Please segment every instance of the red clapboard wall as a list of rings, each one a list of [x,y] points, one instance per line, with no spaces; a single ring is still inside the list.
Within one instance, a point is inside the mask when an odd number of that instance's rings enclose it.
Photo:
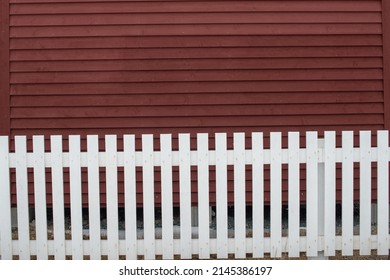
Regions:
[[[387,0],[278,1],[219,1],[89,0],[1,0],[1,92],[0,133],[8,135],[61,135],[80,134],[84,139],[87,134],[100,134],[103,149],[105,134],[118,134],[120,148],[122,135],[152,133],[157,137],[161,133],[172,133],[177,147],[177,133],[191,133],[195,149],[197,132],[208,132],[212,137],[215,132],[227,132],[232,148],[232,133],[262,131],[268,136],[270,131],[301,131],[315,130],[321,133],[325,130],[368,130],[389,129],[390,59],[390,5]],[[233,200],[232,171],[229,177],[229,200]],[[142,195],[141,173],[139,173],[139,202]],[[174,185],[174,201],[178,201],[178,186]],[[159,185],[157,172],[156,201],[159,202]],[[102,171],[102,201],[104,201],[104,175]],[[123,201],[123,186],[119,184],[120,201]],[[87,203],[87,188],[85,184],[83,201]],[[211,186],[211,197],[213,201],[215,187]],[[66,186],[66,202],[69,198],[69,188]],[[197,186],[194,181],[194,203]],[[175,169],[174,179],[178,182],[178,175]],[[285,186],[284,198],[288,194]]]

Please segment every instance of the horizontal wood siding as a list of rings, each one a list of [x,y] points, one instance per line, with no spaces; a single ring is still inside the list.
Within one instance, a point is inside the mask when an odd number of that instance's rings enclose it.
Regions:
[[[192,133],[193,138],[197,132],[234,132],[306,131],[384,129],[384,106],[382,12],[382,0],[338,1],[156,1],[50,0],[10,0],[10,54],[10,122],[12,135],[56,134],[69,135],[105,134],[116,133],[120,139],[122,134],[163,133]]]

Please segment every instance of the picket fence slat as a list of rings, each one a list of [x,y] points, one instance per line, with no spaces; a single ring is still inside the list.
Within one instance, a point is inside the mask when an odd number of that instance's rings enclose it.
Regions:
[[[300,246],[299,242],[300,230],[300,176],[299,153],[299,136],[300,136],[298,132],[289,132],[288,137],[289,156],[288,165],[288,247],[289,257],[299,257],[300,253]]]
[[[54,255],[57,260],[65,260],[65,224],[64,201],[64,184],[63,173],[62,142],[62,136],[55,135],[50,138],[51,145],[52,163],[52,180],[53,212],[53,216],[56,217],[53,221],[54,241],[55,250]]]
[[[228,136],[225,132],[212,135],[201,133],[191,140],[190,134],[178,134],[178,150],[173,150],[172,134],[163,134],[156,138],[152,135],[141,135],[141,150],[136,150],[136,135],[123,135],[123,151],[117,150],[122,144],[116,135],[105,135],[105,146],[100,149],[98,135],[88,135],[86,151],[81,150],[81,136],[72,134],[67,140],[59,135],[50,136],[50,150],[46,148],[44,136],[32,136],[32,148],[24,135],[14,137],[15,151],[10,152],[10,139],[0,135],[0,195],[3,199],[0,205],[0,259],[30,259],[32,255],[39,259],[82,259],[86,257],[97,260],[102,258],[115,259],[125,255],[127,259],[154,259],[160,255],[164,259],[191,259],[194,255],[207,260],[215,254],[219,259],[226,259],[232,254],[238,259],[247,257],[262,258],[268,253],[273,258],[281,258],[286,252],[290,258],[299,257],[302,251],[309,257],[334,256],[338,250],[344,256],[349,256],[358,251],[360,255],[369,255],[376,249],[378,255],[389,255],[389,131],[362,131],[357,134],[345,130],[341,135],[341,146],[336,146],[336,132],[326,130],[323,140],[318,138],[318,133],[313,131],[301,136],[299,132],[289,132],[282,146],[282,134],[276,131],[269,134],[269,148],[264,148],[263,132],[254,132],[250,136],[243,133],[233,133],[233,147],[228,149]],[[176,225],[173,196],[176,171],[179,176],[178,180],[180,225]],[[124,233],[119,227],[119,189],[124,190]],[[88,219],[83,215],[82,179],[87,179]],[[265,209],[265,185],[269,177],[270,213]],[[142,176],[142,201],[137,201],[137,172]],[[377,220],[371,220],[372,198],[377,198]],[[65,191],[69,191],[70,216],[65,218]],[[107,232],[101,224],[101,205],[106,208]],[[155,206],[156,194],[160,189],[157,182],[161,183],[161,205]],[[14,187],[16,203],[11,204],[11,191]],[[336,201],[336,186],[341,193],[341,202]],[[341,215],[336,215],[336,203],[341,203]],[[306,215],[301,217],[301,206],[306,206]],[[142,221],[138,207],[141,202],[143,212]],[[53,217],[53,232],[47,219]],[[371,139],[377,138],[376,147],[372,147]],[[215,196],[209,196],[215,182]],[[234,199],[228,204],[228,190]],[[159,139],[161,148],[155,149],[154,145]],[[14,206],[17,220],[10,213]],[[71,229],[65,231],[70,217]],[[158,208],[161,206],[161,229]],[[123,171],[123,187],[119,174]],[[52,190],[52,196],[47,196],[47,190]],[[18,237],[12,241],[14,230]],[[12,222],[17,224],[16,229],[12,229]],[[307,174],[301,178],[303,168]],[[215,139],[215,149],[210,149],[213,143]],[[51,172],[51,177],[46,178],[47,172]],[[355,181],[359,186],[359,190],[355,189]],[[64,151],[63,147],[69,147],[69,151]],[[101,196],[103,188],[106,196]],[[82,178],[84,170],[87,176]],[[377,231],[372,226],[376,223]]]
[[[360,233],[360,255],[371,255],[371,240],[370,242],[371,234],[371,158],[370,154],[371,140],[371,131],[361,131],[360,134],[360,176],[360,215],[359,213],[360,221],[360,225],[359,229]]]
[[[72,248],[72,259],[77,260],[83,260],[83,229],[82,218],[82,197],[81,174],[81,169],[80,146],[80,136],[76,135],[70,135],[69,138],[69,153],[70,167],[69,171],[70,175],[70,188],[71,212],[71,226]]]
[[[180,237],[181,259],[188,259],[192,258],[192,235],[191,212],[191,176],[190,153],[190,134],[179,134],[179,143],[180,163],[179,170],[180,192]]]
[[[336,249],[335,245],[336,225],[336,141],[335,132],[325,132],[324,139],[324,152],[325,156],[324,173],[324,240],[324,256],[331,256],[335,255],[335,251]]]
[[[87,138],[88,164],[88,201],[89,223],[90,256],[91,260],[101,260],[101,248],[100,221],[100,191],[99,168],[99,158],[98,135],[88,135]]]
[[[253,133],[252,136],[252,201],[252,224],[253,246],[252,245],[253,253],[253,257],[258,258],[264,258],[264,181],[263,138],[263,133]]]
[[[270,137],[271,143],[270,149],[271,153],[270,175],[271,179],[271,208],[270,220],[271,226],[270,225],[271,234],[271,257],[281,257],[282,251],[282,187],[282,154],[281,137],[281,133],[273,132]]]
[[[19,253],[20,259],[25,260],[31,258],[29,253],[30,249],[29,238],[30,240],[29,219],[28,194],[28,187],[27,166],[26,161],[27,149],[26,136],[15,136],[16,164],[16,172],[18,175],[16,180],[17,202],[17,213],[18,237]]]
[[[11,260],[13,255],[12,240],[11,208],[10,185],[9,158],[9,138],[6,136],[0,136],[0,181],[2,182],[0,186],[0,196],[2,199],[0,206],[0,256],[2,260]]]
[[[344,131],[342,134],[343,162],[342,163],[342,241],[343,245],[342,250],[342,255],[349,256],[353,255],[353,217],[354,219],[353,210],[353,168],[354,168],[353,161],[353,131]]]
[[[220,259],[224,259],[228,258],[228,224],[227,185],[227,144],[226,133],[217,133],[215,138],[216,146],[216,198],[218,202],[216,206],[217,237],[217,257]]]
[[[106,199],[107,207],[106,205],[107,213],[107,229],[108,251],[108,258],[113,260],[118,259],[119,254],[118,243],[119,238],[118,225],[119,222],[118,217],[118,187],[117,152],[117,139],[116,135],[105,135],[106,165]]]
[[[317,155],[318,145],[317,132],[308,132],[306,135],[307,161],[306,174],[306,189],[307,199],[306,203],[307,207],[306,215],[307,231],[307,250],[306,254],[310,257],[317,256],[318,252],[318,203],[318,166]]]
[[[161,177],[162,207],[161,211],[162,221],[162,232],[163,254],[164,259],[174,259],[173,236],[173,218],[172,177],[172,146],[171,135],[165,134],[161,136]]]
[[[235,133],[234,136],[234,211],[235,245],[235,258],[246,258],[246,238],[246,223],[245,194],[245,138],[245,133]]]
[[[143,168],[142,172],[143,176],[143,209],[144,239],[144,253],[145,259],[155,259],[155,221],[154,198],[154,177],[153,154],[153,135],[143,135],[142,140],[143,162]]]
[[[137,232],[136,191],[136,177],[135,154],[135,135],[124,135],[123,141],[124,143],[124,155],[125,159],[124,166],[124,178],[125,212],[125,251],[126,259],[135,260],[137,259]]]
[[[34,168],[34,187],[35,191],[34,195],[35,209],[35,220],[37,247],[37,260],[48,260],[47,241],[48,237],[47,230],[47,221],[46,198],[46,176],[44,158],[44,136],[34,136],[33,139]],[[77,237],[74,241],[77,242]]]
[[[378,172],[377,180],[378,184],[377,188],[378,210],[377,220],[378,242],[378,255],[389,255],[389,147],[389,135],[388,131],[378,131],[378,162],[377,166]]]
[[[209,243],[210,237],[210,233],[209,226],[210,222],[209,203],[209,167],[208,163],[209,159],[208,150],[208,134],[201,133],[197,137],[197,150],[198,154],[197,158],[198,164],[197,163],[198,187],[198,205],[199,243],[199,258],[204,259],[208,259],[210,256],[210,247]]]

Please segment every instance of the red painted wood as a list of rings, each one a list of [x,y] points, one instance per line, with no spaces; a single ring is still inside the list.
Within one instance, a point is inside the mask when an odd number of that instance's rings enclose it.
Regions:
[[[52,3],[48,2],[44,3],[38,1],[38,3],[11,5],[11,14],[77,14],[100,13],[135,13],[158,12],[163,11],[169,13],[176,12],[229,12],[233,11],[238,12],[251,12],[255,11],[272,12],[278,11],[280,12],[309,11],[313,12],[346,11],[375,11],[373,12],[381,11],[381,3],[378,1],[162,1],[150,3],[146,1],[126,2],[118,2],[114,5],[107,1],[92,3],[78,1],[74,3]]]
[[[10,98],[9,94],[10,80],[10,67],[9,50],[10,46],[9,31],[9,1],[5,0],[0,2],[0,135],[10,135]]]
[[[86,60],[141,59],[190,59],[206,58],[210,59],[251,58],[310,58],[327,57],[331,58],[340,57],[382,57],[382,48],[377,46],[341,47],[266,47],[255,47],[249,46],[247,47],[238,47],[234,48],[230,47],[223,48],[223,52],[218,48],[185,48],[181,47],[169,48],[149,48],[117,49],[114,51],[110,49],[74,49],[58,50],[54,49],[46,50],[12,50],[10,56],[11,61],[27,61],[66,60]]]
[[[358,91],[356,92],[275,92],[271,94],[269,92],[257,93],[217,93],[159,94],[131,94],[127,95],[123,94],[119,95],[112,94],[108,95],[48,95],[13,95],[11,99],[11,104],[12,108],[25,107],[38,107],[44,109],[46,107],[64,107],[68,109],[77,110],[78,107],[86,107],[95,108],[100,111],[101,107],[108,108],[122,106],[133,108],[140,106],[149,106],[157,109],[161,106],[175,106],[179,110],[178,106],[215,105],[275,105],[282,104],[286,105],[305,104],[309,107],[315,105],[322,106],[328,104],[372,103],[383,103],[383,92],[379,91],[363,92]],[[289,98],[286,104],[286,98]]]
[[[63,50],[74,49],[76,45],[78,49],[105,49],[158,48],[170,48],[180,46],[183,48],[192,47],[245,47],[249,46],[254,47],[315,47],[356,46],[382,46],[382,34],[359,34],[355,35],[332,36],[324,35],[320,35],[312,36],[308,42],[307,35],[280,35],[276,36],[270,35],[264,35],[254,36],[244,35],[238,36],[232,35],[228,36],[224,35],[214,36],[132,36],[78,37],[64,37],[42,38],[11,38],[10,42],[12,50],[35,50],[49,49]]]
[[[382,10],[383,22],[383,53],[384,51],[383,58],[383,71],[385,79],[384,80],[384,96],[385,118],[385,129],[390,130],[390,72],[390,16],[390,5],[389,1],[382,0],[382,4],[383,12]]]
[[[11,84],[37,84],[60,83],[92,83],[96,82],[105,83],[121,83],[126,82],[131,83],[148,82],[191,82],[196,81],[200,82],[209,81],[251,81],[255,80],[260,81],[294,81],[298,80],[302,81],[319,80],[323,81],[348,80],[379,80],[383,79],[383,73],[381,68],[376,69],[304,69],[298,70],[294,69],[290,70],[257,70],[253,69],[249,70],[215,70],[159,71],[120,71],[98,72],[75,72],[33,73],[12,73],[10,79]]]
[[[321,35],[325,34],[329,35],[374,34],[381,34],[381,24],[375,23],[369,23],[359,24],[355,23],[343,24],[335,24],[331,23],[323,24],[282,24],[269,23],[265,24],[214,24],[210,25],[196,24],[174,25],[176,24],[166,25],[126,25],[104,26],[64,26],[48,27],[44,26],[40,27],[11,27],[10,32],[11,38],[57,37],[73,37],[78,36],[85,37],[108,36],[177,36],[181,35],[186,36],[197,36],[204,35],[208,36],[215,35],[215,36],[222,35],[300,35],[304,34],[311,35]]]
[[[381,12],[366,12],[366,11],[338,13],[339,12],[291,12],[287,13],[275,12],[237,12],[231,11],[229,12],[193,13],[189,12],[185,13],[146,13],[138,14],[133,12],[113,15],[111,14],[64,14],[60,16],[44,14],[45,15],[11,15],[10,26],[53,26],[102,25],[120,25],[159,24],[163,23],[168,24],[194,24],[245,23],[273,23],[279,21],[282,16],[286,23],[382,23]]]

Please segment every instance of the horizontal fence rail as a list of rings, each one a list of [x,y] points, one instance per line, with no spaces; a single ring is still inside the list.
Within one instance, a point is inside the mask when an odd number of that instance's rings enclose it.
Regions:
[[[352,256],[357,250],[360,255],[371,255],[375,249],[377,255],[389,255],[389,153],[388,131],[361,131],[357,137],[350,131],[342,132],[340,146],[336,146],[336,132],[327,131],[320,140],[317,132],[308,132],[304,135],[294,132],[288,132],[286,146],[282,145],[282,134],[275,132],[269,134],[269,147],[265,148],[265,136],[260,132],[251,134],[237,133],[233,134],[233,149],[227,149],[227,133],[216,133],[211,139],[207,133],[197,134],[196,149],[191,149],[190,134],[179,134],[177,148],[173,149],[171,134],[159,135],[159,151],[154,148],[155,140],[153,135],[141,135],[141,150],[136,149],[136,135],[123,135],[123,149],[119,150],[117,135],[105,135],[104,147],[99,147],[99,138],[95,135],[86,136],[86,150],[81,151],[81,136],[73,135],[67,139],[57,136],[50,136],[50,151],[46,148],[44,136],[33,136],[30,150],[26,136],[0,137],[0,255],[2,259],[49,259],[99,259],[103,258],[116,259],[193,258],[195,254],[200,258],[245,258],[249,255],[254,258],[300,257],[303,252],[307,257],[334,256],[338,252],[345,256]],[[173,167],[179,170],[179,206],[173,207]],[[142,170],[142,209],[137,209],[136,170]],[[228,170],[233,167],[234,206],[228,204]],[[64,208],[65,173],[69,173],[70,210]],[[215,206],[210,201],[210,167],[215,171]],[[155,198],[156,166],[161,187],[161,205],[156,207]],[[191,200],[193,179],[191,167],[196,167],[197,195],[196,204]],[[87,172],[87,209],[83,208],[83,172]],[[265,204],[265,169],[269,169],[269,206]],[[118,198],[119,187],[124,191],[124,209],[119,209]],[[105,199],[105,221],[102,220],[101,199]],[[304,170],[305,196],[302,200],[302,170]],[[101,169],[104,169],[104,197],[101,187]],[[336,200],[336,191],[341,189],[341,203]],[[118,180],[119,169],[123,170],[123,182]],[[283,203],[282,195],[287,191],[288,203]],[[49,193],[52,204],[51,208],[46,207]],[[252,171],[249,179],[245,170],[249,167]],[[50,185],[46,176],[49,169],[51,177]],[[10,149],[10,142],[15,146],[14,153]],[[33,183],[28,175],[33,172]],[[28,198],[33,193],[33,204]],[[215,148],[209,149],[211,140]],[[248,190],[251,198],[248,204]],[[341,214],[337,209],[341,204]]]

